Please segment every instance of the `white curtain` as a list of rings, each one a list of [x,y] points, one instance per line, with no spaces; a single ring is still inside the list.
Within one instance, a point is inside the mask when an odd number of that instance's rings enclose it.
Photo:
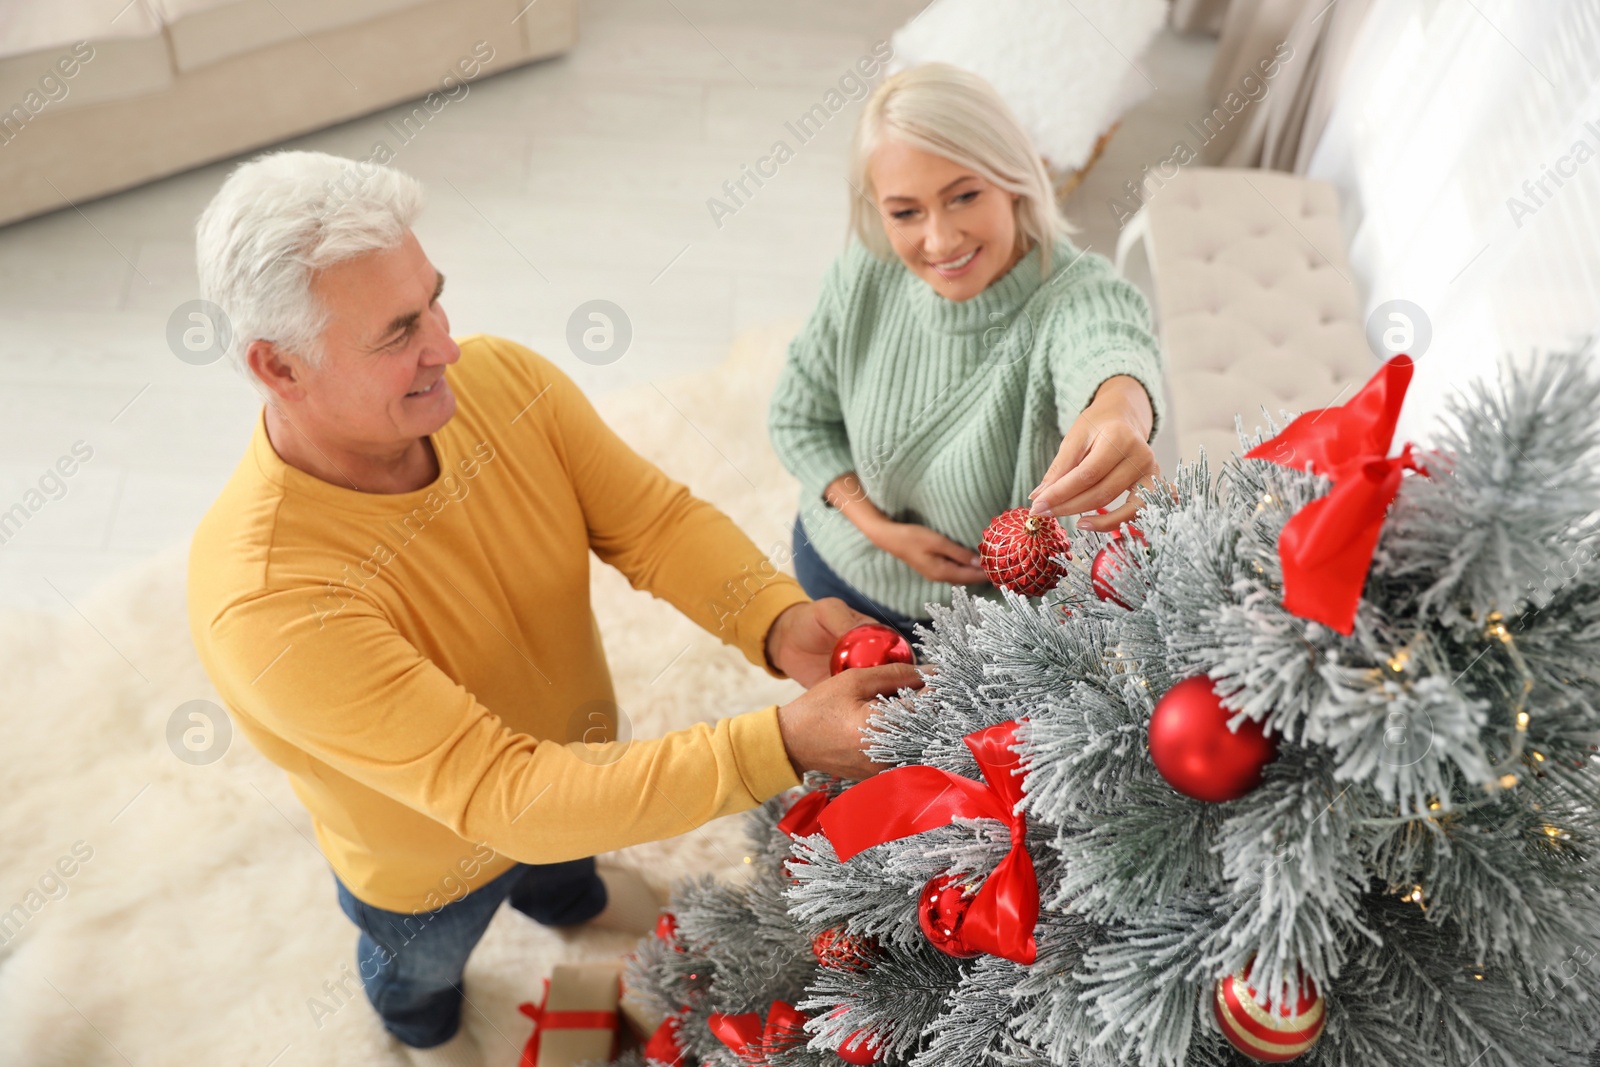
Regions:
[[[1427,321],[1412,323],[1413,346],[1424,328],[1432,329],[1397,438],[1421,440],[1447,395],[1473,377],[1492,374],[1503,354],[1524,361],[1532,352],[1574,348],[1600,325],[1600,0],[1375,0],[1363,26],[1326,130],[1309,162],[1308,173],[1340,188],[1352,261],[1369,315],[1390,301],[1404,300],[1420,308]],[[1396,341],[1404,340],[1407,322],[1386,317],[1385,327]]]

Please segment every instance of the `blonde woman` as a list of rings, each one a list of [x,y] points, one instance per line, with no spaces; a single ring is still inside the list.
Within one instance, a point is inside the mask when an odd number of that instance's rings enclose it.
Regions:
[[[1112,530],[1135,514],[1137,496],[1105,514],[1092,514],[1157,473],[1150,444],[1161,417],[1161,361],[1144,299],[1097,254],[1080,251],[1068,240],[1045,169],[1015,117],[987,81],[952,66],[931,63],[893,75],[871,94],[856,129],[850,166],[852,241],[825,277],[818,305],[793,344],[769,410],[769,430],[778,456],[804,487],[794,534],[796,575],[812,597],[834,596],[906,633],[928,617],[927,604],[949,604],[956,584],[993,597],[974,551],[988,521],[1008,508],[1031,503],[1033,513],[1081,517],[1079,529]]]

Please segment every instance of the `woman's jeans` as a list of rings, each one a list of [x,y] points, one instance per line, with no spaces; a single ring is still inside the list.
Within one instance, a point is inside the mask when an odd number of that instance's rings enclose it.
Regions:
[[[360,930],[357,951],[358,971],[365,993],[386,1029],[406,1046],[430,1048],[451,1039],[460,1027],[463,998],[461,984],[465,963],[503,901],[545,926],[568,926],[588,921],[604,909],[608,898],[592,857],[568,862],[542,865],[519,864],[469,893],[430,912],[407,914],[384,910],[360,901],[335,877],[341,908]]]
[[[840,577],[824,562],[811,543],[801,520],[797,517],[793,533],[793,561],[796,576],[805,592],[815,600],[830,597],[839,598],[854,610],[886,624],[897,630],[915,647],[914,627],[919,624],[931,630],[933,625],[929,619],[917,620],[881,605],[862,594]]]

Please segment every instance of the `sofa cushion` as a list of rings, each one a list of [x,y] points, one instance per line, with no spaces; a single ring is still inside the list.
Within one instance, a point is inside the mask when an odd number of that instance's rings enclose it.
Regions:
[[[42,0],[38,2],[15,2],[0,4],[0,57],[24,56],[36,52],[68,52],[73,43],[80,41],[98,42],[110,40],[153,38],[159,36],[161,25],[158,13],[147,5],[147,0]]]
[[[422,0],[340,0],[335,4],[322,0],[150,0],[168,29],[176,70],[192,70],[261,47],[351,25],[426,2]],[[329,57],[329,62],[337,64],[337,57]]]

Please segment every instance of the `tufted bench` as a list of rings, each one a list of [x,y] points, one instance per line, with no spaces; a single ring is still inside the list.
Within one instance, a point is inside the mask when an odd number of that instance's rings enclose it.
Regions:
[[[1279,172],[1250,169],[1185,168],[1149,193],[1144,207],[1124,226],[1117,245],[1117,267],[1147,285],[1167,363],[1171,418],[1155,448],[1164,470],[1178,457],[1193,460],[1203,448],[1214,464],[1239,449],[1234,417],[1241,416],[1247,430],[1260,425],[1262,407],[1274,416],[1328,406],[1343,399],[1369,377],[1377,362],[1366,344],[1356,287],[1345,253],[1335,190],[1329,184]],[[1147,275],[1130,258],[1141,250]]]

